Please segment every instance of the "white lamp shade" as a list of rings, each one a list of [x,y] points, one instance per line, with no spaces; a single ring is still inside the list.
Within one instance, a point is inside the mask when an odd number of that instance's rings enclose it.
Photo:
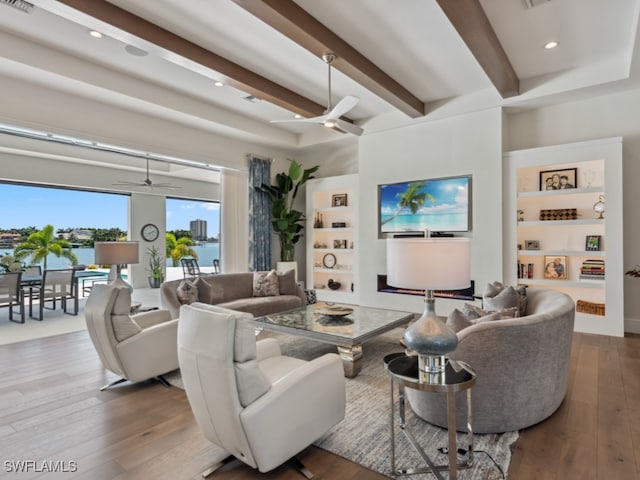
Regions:
[[[98,264],[108,264],[112,265],[123,264],[137,264],[139,261],[139,242],[135,241],[127,241],[125,242],[95,242],[95,262]]]
[[[427,290],[453,290],[467,288],[470,284],[470,240],[466,238],[397,238],[387,239],[387,284],[400,288]]]

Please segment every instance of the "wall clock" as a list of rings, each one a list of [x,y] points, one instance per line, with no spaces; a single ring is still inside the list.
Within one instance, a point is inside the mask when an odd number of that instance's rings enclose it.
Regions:
[[[144,240],[148,242],[153,242],[158,238],[159,234],[159,230],[157,226],[153,224],[149,223],[143,226],[141,230],[141,235]]]
[[[336,256],[332,253],[328,253],[324,255],[323,260],[323,264],[325,268],[334,268],[337,262]]]

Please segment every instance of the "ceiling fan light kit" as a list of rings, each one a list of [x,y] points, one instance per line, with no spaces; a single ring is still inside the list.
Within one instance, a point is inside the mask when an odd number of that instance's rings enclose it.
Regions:
[[[271,123],[313,123],[323,125],[328,128],[334,129],[343,133],[347,133],[358,136],[363,133],[363,129],[356,125],[340,119],[344,115],[356,106],[360,98],[353,96],[347,96],[343,98],[333,107],[331,100],[331,66],[336,57],[333,53],[326,53],[322,57],[328,67],[328,97],[327,108],[324,114],[316,117],[285,120],[272,120]]]

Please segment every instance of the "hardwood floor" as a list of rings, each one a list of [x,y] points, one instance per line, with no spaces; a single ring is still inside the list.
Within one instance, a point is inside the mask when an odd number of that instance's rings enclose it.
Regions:
[[[212,462],[212,447],[198,431],[183,390],[165,387],[153,381],[117,387],[101,393],[97,388],[117,378],[103,370],[87,334],[83,331],[0,347],[0,476],[7,475],[17,478],[140,479],[196,479]],[[612,479],[639,480],[640,452],[640,335],[631,335],[623,339],[575,334],[569,392],[563,405],[551,419],[522,432],[509,471],[509,478],[519,480],[540,479]],[[312,446],[301,454],[302,460],[319,478],[341,480],[377,480],[385,477]],[[224,480],[266,479],[271,480],[299,480],[303,477],[288,464],[263,475],[235,461],[217,472],[213,478]],[[43,460],[58,462],[69,471],[77,464],[77,471],[54,475],[44,472]],[[31,463],[29,472],[9,473],[19,460],[35,460],[38,472]]]

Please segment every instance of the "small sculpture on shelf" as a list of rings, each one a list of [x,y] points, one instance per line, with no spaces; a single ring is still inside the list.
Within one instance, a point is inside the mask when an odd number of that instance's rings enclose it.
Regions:
[[[341,287],[341,283],[333,280],[334,279],[329,279],[328,282],[328,287],[332,290],[337,290]]]
[[[524,221],[524,210],[520,209],[518,209],[517,214],[518,214],[517,219],[518,222],[520,222]]]
[[[317,213],[315,214],[314,223],[314,228],[323,228],[323,220],[322,215],[321,213]]]

